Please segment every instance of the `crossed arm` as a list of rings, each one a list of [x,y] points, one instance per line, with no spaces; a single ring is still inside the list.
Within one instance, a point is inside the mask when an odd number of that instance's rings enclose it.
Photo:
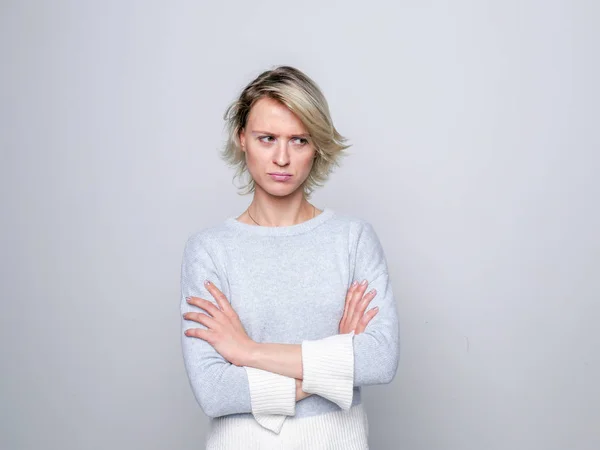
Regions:
[[[222,356],[233,365],[252,367],[299,380],[303,379],[302,362],[302,344],[282,344],[260,343],[253,341],[247,334],[237,314],[225,296],[210,280],[206,280],[204,284],[209,292],[216,301],[216,305],[208,300],[197,297],[187,297],[186,302],[206,311],[209,315],[199,312],[187,312],[182,315],[184,319],[193,321],[204,325],[207,329],[195,328],[190,328],[185,331],[185,336],[199,338],[205,340]],[[354,282],[347,291],[343,317],[340,322],[339,333],[344,334],[350,333],[359,334],[363,332],[372,318],[377,314],[378,306],[366,312],[366,308],[378,292],[374,289],[365,294],[368,283],[365,279],[362,283]]]
[[[185,336],[204,339],[226,360],[237,366],[254,368],[296,379],[296,402],[307,397],[307,393],[302,391],[300,382],[303,378],[302,344],[257,343],[248,336],[237,314],[225,296],[209,279],[204,284],[207,290],[216,301],[216,305],[208,300],[197,297],[187,297],[186,302],[208,312],[185,312],[182,318],[205,325],[206,329],[190,328],[185,331]],[[344,311],[339,328],[339,334],[359,334],[364,331],[370,321],[378,313],[378,306],[366,312],[367,307],[377,293],[375,289],[365,293],[368,283],[365,279],[362,283],[353,282],[347,292]]]
[[[256,343],[248,337],[223,292],[228,288],[227,280],[219,278],[223,271],[219,270],[202,239],[190,239],[186,245],[182,267],[181,312],[185,314],[183,323],[182,345],[187,373],[197,401],[208,416],[215,417],[238,413],[252,413],[262,425],[275,431],[281,427],[283,417],[295,414],[295,404],[313,392],[347,409],[351,406],[353,386],[389,383],[395,375],[398,358],[398,327],[395,303],[384,257],[377,238],[372,229],[367,225],[358,242],[354,277],[367,280],[378,292],[364,295],[367,285],[350,287],[338,334],[314,341],[304,341],[300,344]],[[379,307],[379,311],[372,309],[365,314],[366,305]],[[189,330],[187,320],[195,322],[196,327]],[[272,420],[278,423],[273,427],[264,424]],[[211,280],[214,284],[204,285],[203,280]]]

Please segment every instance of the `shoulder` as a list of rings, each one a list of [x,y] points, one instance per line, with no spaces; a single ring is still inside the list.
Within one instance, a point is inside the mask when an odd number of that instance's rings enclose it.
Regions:
[[[348,250],[353,276],[363,279],[373,280],[383,273],[387,273],[387,261],[379,238],[371,221],[361,217],[345,214],[341,214],[336,218],[345,226],[348,233]]]
[[[357,216],[344,213],[335,213],[335,219],[341,226],[347,229],[351,241],[357,242],[366,239],[377,239],[377,234],[373,225],[370,221],[362,217]]]
[[[374,271],[384,270],[382,264],[385,265],[385,254],[381,242],[373,224],[368,220],[362,217],[347,215],[349,214],[340,214],[336,217],[347,227],[349,251],[359,267],[369,267],[373,266]]]
[[[231,239],[231,234],[224,222],[218,224],[209,226],[199,230],[197,230],[188,235],[184,248],[186,254],[192,253],[196,254],[202,252],[213,254],[219,253],[220,249],[227,240]]]

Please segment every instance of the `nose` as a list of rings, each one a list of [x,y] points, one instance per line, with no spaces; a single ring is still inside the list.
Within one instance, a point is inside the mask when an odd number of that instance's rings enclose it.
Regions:
[[[273,162],[279,166],[287,166],[290,162],[288,147],[287,142],[282,141],[275,147],[275,152],[273,158]]]

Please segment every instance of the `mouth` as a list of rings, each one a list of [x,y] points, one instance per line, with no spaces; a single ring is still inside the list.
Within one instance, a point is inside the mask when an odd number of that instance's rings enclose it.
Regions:
[[[276,172],[274,173],[268,173],[270,177],[276,181],[286,181],[290,179],[291,179],[292,175],[288,173]]]

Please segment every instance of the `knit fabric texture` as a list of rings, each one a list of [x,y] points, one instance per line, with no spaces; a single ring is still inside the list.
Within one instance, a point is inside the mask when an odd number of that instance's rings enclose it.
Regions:
[[[273,227],[251,225],[229,218],[215,226],[193,233],[186,242],[181,267],[180,312],[205,312],[186,302],[186,297],[193,296],[216,302],[202,283],[207,279],[223,292],[240,318],[249,337],[259,343],[302,344],[304,381],[302,390],[315,394],[295,404],[295,384],[293,379],[251,368],[235,366],[227,361],[205,340],[185,336],[184,331],[190,328],[207,328],[197,322],[182,320],[181,339],[185,367],[193,393],[204,413],[211,418],[252,418],[276,433],[280,432],[285,416],[308,417],[349,409],[361,403],[361,386],[390,383],[394,377],[398,366],[399,340],[397,309],[385,255],[376,232],[369,222],[325,208],[321,214],[297,225]],[[379,311],[363,333],[339,335],[339,324],[344,310],[346,293],[352,281],[368,280],[367,292],[374,287],[378,292],[367,309],[379,306]]]

